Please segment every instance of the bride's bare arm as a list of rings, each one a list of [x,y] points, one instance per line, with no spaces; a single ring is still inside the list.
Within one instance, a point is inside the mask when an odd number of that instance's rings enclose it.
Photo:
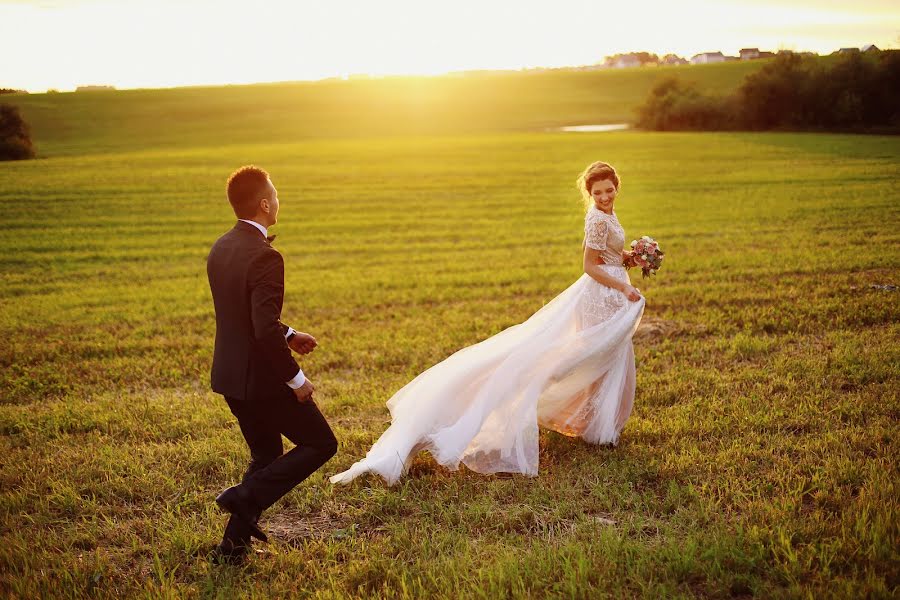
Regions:
[[[632,301],[637,301],[641,297],[639,292],[632,286],[613,277],[598,265],[603,262],[600,256],[600,251],[584,246],[583,263],[584,272],[601,284],[622,292]]]

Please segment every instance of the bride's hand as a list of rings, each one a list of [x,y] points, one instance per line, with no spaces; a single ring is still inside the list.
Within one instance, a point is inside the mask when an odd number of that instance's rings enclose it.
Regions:
[[[628,299],[633,302],[638,301],[641,297],[639,290],[631,285],[625,284],[622,291]]]

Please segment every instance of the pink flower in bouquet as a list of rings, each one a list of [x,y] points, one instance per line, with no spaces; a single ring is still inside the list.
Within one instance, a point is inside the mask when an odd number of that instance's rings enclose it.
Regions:
[[[652,274],[655,274],[661,265],[664,255],[657,242],[652,238],[648,236],[642,236],[640,239],[631,241],[632,255],[631,261],[636,266],[641,267],[643,277],[648,277]]]

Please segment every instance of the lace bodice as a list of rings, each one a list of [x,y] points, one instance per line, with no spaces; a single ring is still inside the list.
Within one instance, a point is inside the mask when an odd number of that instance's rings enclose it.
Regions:
[[[615,214],[608,214],[596,208],[596,206],[591,206],[585,217],[585,243],[587,247],[600,251],[603,262],[607,265],[621,266],[624,247],[624,231]]]

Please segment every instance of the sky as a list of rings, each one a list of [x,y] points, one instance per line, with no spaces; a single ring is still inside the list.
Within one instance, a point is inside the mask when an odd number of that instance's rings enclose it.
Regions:
[[[873,43],[882,48],[900,47],[900,0],[799,0],[795,1],[679,0],[604,1],[568,0],[259,0],[252,2],[223,0],[0,0],[0,87],[42,92],[49,88],[65,91],[80,85],[113,85],[119,88],[158,87],[319,79],[352,75],[435,74],[458,70],[572,66],[595,64],[608,55],[627,51],[673,52],[687,58],[699,52],[719,50],[733,56],[742,48],[807,50],[827,54],[836,49]]]

